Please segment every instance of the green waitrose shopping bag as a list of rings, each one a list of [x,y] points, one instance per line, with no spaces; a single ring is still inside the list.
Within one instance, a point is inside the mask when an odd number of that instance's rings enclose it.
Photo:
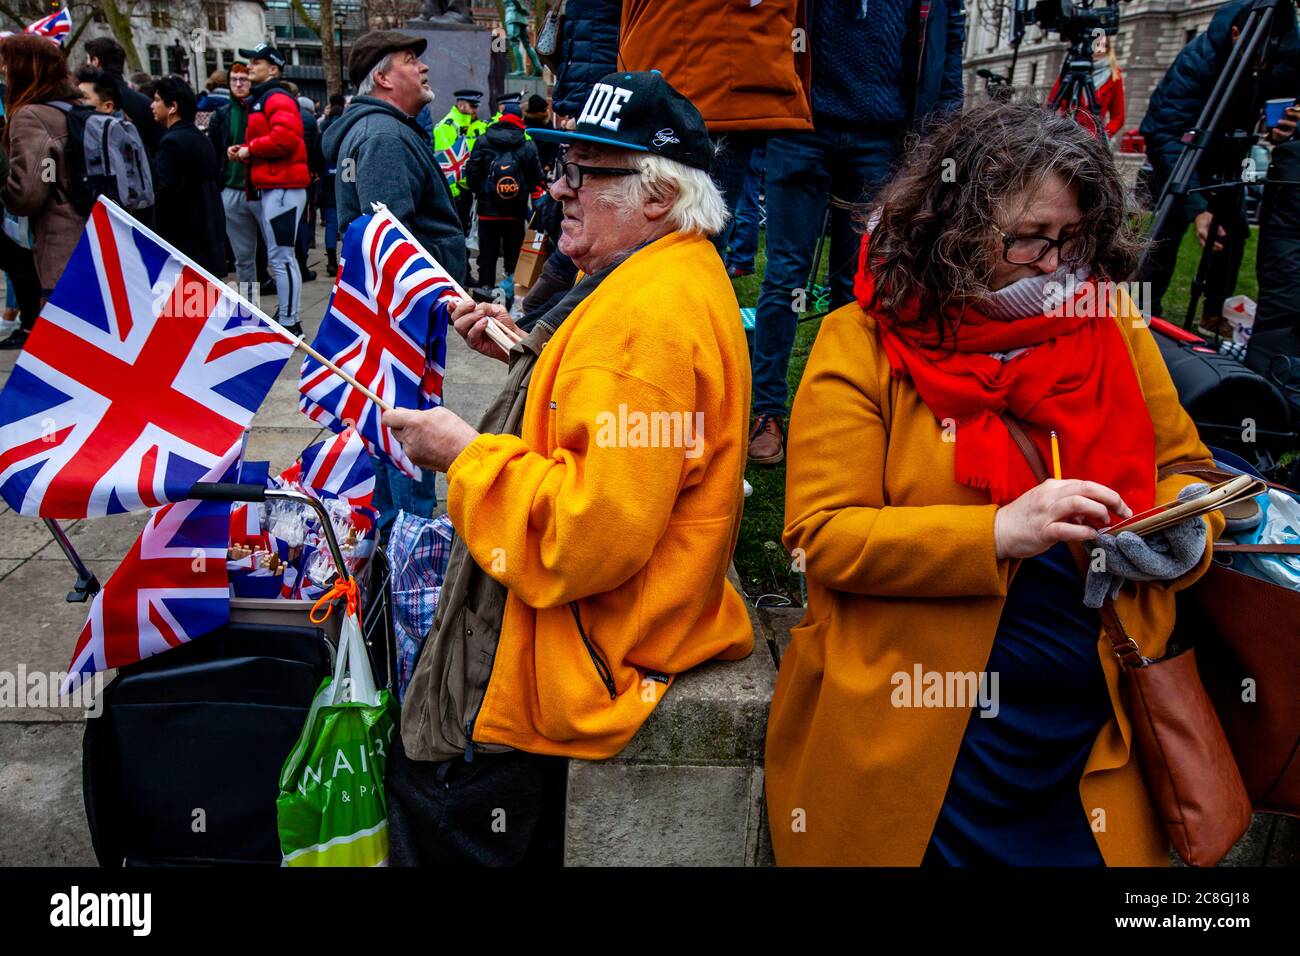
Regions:
[[[284,861],[286,866],[365,866],[386,865],[389,845],[384,777],[388,747],[398,725],[400,710],[388,690],[376,690],[356,611],[356,584],[353,580],[344,585],[337,584],[316,605],[328,609],[333,598],[347,596],[348,613],[342,623],[334,675],[324,679],[315,696],[300,738],[281,771],[277,804],[278,828]]]

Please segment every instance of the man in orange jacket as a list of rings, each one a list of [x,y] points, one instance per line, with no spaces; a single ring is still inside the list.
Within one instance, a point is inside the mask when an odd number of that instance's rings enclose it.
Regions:
[[[725,577],[739,529],[749,394],[747,349],[731,284],[709,238],[726,222],[722,199],[707,172],[713,148],[698,111],[657,73],[617,73],[595,84],[573,131],[536,129],[533,135],[570,143],[551,193],[564,206],[562,249],[586,275],[508,354],[484,335],[489,319],[513,330],[505,309],[462,302],[452,316],[471,347],[512,366],[503,399],[524,403],[486,421],[512,433],[481,433],[446,409],[389,411],[383,418],[415,462],[448,474],[448,514],[469,557],[464,573],[487,575],[507,592],[503,603],[461,585],[454,548],[434,628],[421,653],[404,704],[402,734],[393,743],[386,780],[393,863],[557,862],[566,758],[605,759],[620,752],[666,693],[674,675],[711,658],[736,659],[751,653],[754,639],[744,601]],[[465,668],[467,656],[487,665]],[[487,608],[504,607],[498,621]]]
[[[710,133],[721,144],[711,171],[734,220],[715,239],[720,252],[743,243],[743,225],[734,221],[746,193],[751,163],[757,162],[760,175],[763,168],[762,150],[769,136],[813,130],[813,118],[809,97],[812,64],[806,41],[808,29],[806,0],[767,0],[760,4],[721,4],[705,0],[625,0],[619,32],[618,66],[627,70],[657,70],[699,108]],[[733,277],[753,271],[751,267],[732,271]],[[753,227],[753,242],[757,243],[757,226]]]

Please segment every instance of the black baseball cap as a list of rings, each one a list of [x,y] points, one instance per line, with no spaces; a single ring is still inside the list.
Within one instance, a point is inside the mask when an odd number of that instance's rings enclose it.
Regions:
[[[258,59],[263,59],[282,69],[284,68],[287,62],[283,54],[270,44],[264,42],[251,49],[240,48],[238,52],[249,60]]]
[[[658,70],[639,72],[617,72],[609,74],[595,84],[579,114],[573,130],[538,128],[528,130],[533,139],[565,143],[577,141],[592,142],[637,151],[650,152],[708,172],[711,166],[713,149],[704,120],[698,110],[688,99],[669,84]]]

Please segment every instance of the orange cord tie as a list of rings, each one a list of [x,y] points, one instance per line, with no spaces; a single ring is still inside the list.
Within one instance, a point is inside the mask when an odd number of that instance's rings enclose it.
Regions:
[[[347,613],[354,618],[357,614],[357,607],[359,598],[358,587],[354,578],[348,577],[345,582],[341,577],[336,578],[330,589],[316,601],[309,614],[309,620],[313,623],[320,624],[327,620],[332,613],[333,601],[339,597],[346,597],[347,603]],[[324,614],[318,618],[317,613],[323,606]]]

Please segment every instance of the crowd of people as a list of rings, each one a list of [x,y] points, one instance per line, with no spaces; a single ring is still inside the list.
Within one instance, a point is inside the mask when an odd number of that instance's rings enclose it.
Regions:
[[[4,39],[0,54],[5,66],[4,203],[6,222],[2,264],[19,313],[19,325],[0,344],[0,348],[21,349],[44,297],[49,295],[82,232],[94,199],[101,194],[130,210],[168,242],[220,278],[233,266],[244,294],[253,299],[264,287],[277,293],[277,320],[297,332],[301,283],[316,277],[304,264],[315,226],[307,214],[310,198],[325,179],[314,103],[281,79],[284,57],[268,43],[239,52],[248,59],[212,76],[201,98],[181,76],[125,78],[125,50],[112,38],[94,38],[85,44],[85,61],[72,74],[62,49],[39,37],[17,35]],[[103,150],[95,160],[115,173],[84,183],[71,181],[69,149],[76,152],[79,168],[87,168],[87,149]],[[80,138],[88,113],[101,114],[105,137]],[[53,160],[54,180],[42,175],[47,160]],[[332,190],[320,205],[332,208]]]
[[[296,330],[312,208],[320,215],[331,276],[340,232],[379,201],[478,299],[454,307],[454,327],[471,348],[507,366],[502,391],[477,427],[447,409],[387,411],[384,418],[425,480],[380,467],[376,506],[430,516],[441,471],[456,537],[437,617],[416,664],[387,768],[393,863],[558,862],[566,760],[617,756],[682,672],[709,659],[738,659],[755,645],[744,599],[726,576],[740,528],[746,465],[788,461],[784,542],[806,565],[808,610],[782,660],[768,728],[765,784],[778,863],[1149,865],[1167,862],[1167,842],[1139,766],[1115,662],[1099,650],[1102,607],[1118,613],[1142,656],[1160,658],[1174,626],[1174,592],[1205,572],[1222,516],[1197,517],[1082,571],[1075,550],[1118,519],[1203,487],[1178,468],[1211,462],[1134,304],[1121,294],[1110,311],[1062,317],[1050,307],[1061,284],[1126,280],[1143,248],[1110,146],[1101,130],[1033,104],[996,102],[963,109],[963,3],[930,0],[918,25],[907,2],[817,2],[807,23],[797,2],[727,5],[569,0],[552,97],[504,98],[481,120],[482,92],[465,87],[435,122],[423,37],[375,30],[352,44],[346,70],[355,95],[331,97],[323,117],[284,80],[282,53],[261,43],[199,96],[177,76],[130,85],[118,45],[97,39],[74,77],[58,48],[39,38],[9,37],[0,46],[8,83],[0,202],[29,227],[32,241],[0,240],[23,323],[4,345],[18,348],[85,223],[64,179],[40,180],[39,161],[64,149],[70,108],[98,111],[135,125],[152,174],[151,201],[135,210],[188,256],[251,287],[267,269],[283,325]],[[960,707],[899,707],[890,677],[915,665],[946,673],[1000,673],[997,715]],[[787,371],[821,234],[827,233],[830,307],[791,408]],[[692,441],[643,442],[597,432],[602,416],[622,408],[699,425]],[[754,270],[761,196],[766,262],[750,348],[731,281]],[[555,247],[519,304],[510,281],[529,224]],[[1027,447],[1048,458],[1060,440],[1063,474],[1040,479]],[[1119,79],[1108,50],[1100,50],[1097,78]],[[519,341],[507,350],[486,332],[490,321]],[[1123,109],[1113,88],[1101,126]],[[809,44],[791,49],[791,32],[807,28]],[[696,29],[675,29],[687,5]]]

